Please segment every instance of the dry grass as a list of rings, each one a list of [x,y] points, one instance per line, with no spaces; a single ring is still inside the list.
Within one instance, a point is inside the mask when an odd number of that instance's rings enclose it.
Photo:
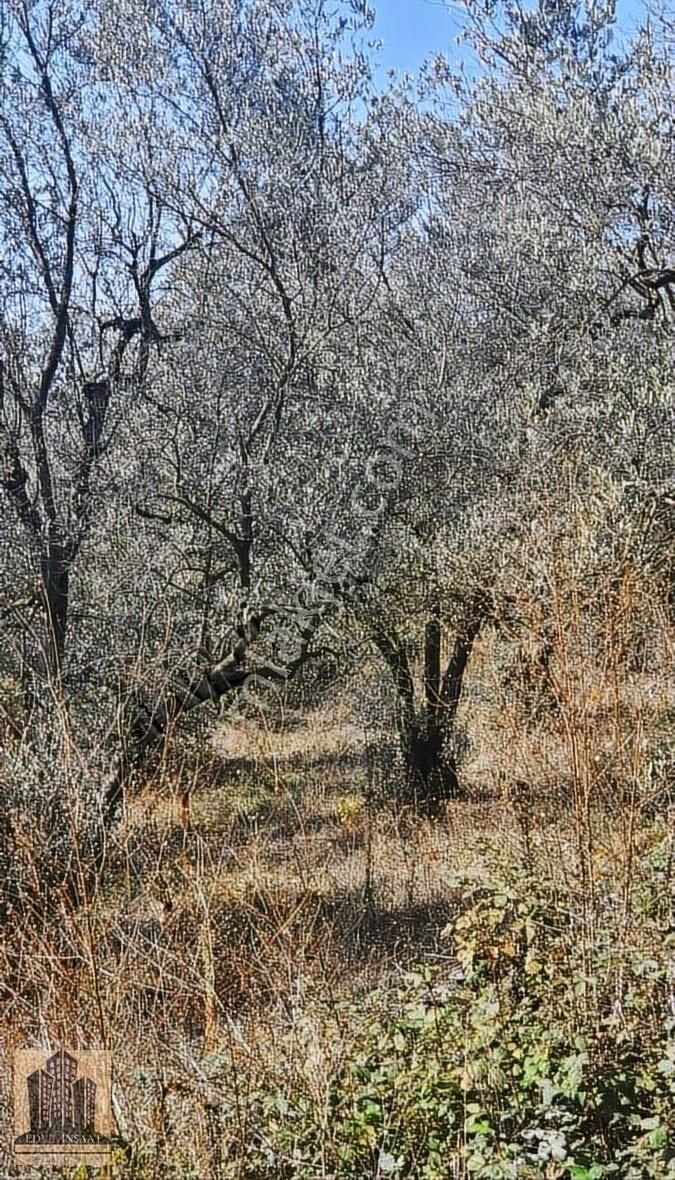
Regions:
[[[618,685],[609,678],[572,686],[574,699],[562,700],[558,715],[527,723],[517,697],[500,696],[495,653],[487,636],[476,656],[461,715],[474,740],[465,770],[473,801],[448,805],[443,816],[433,822],[371,800],[366,737],[346,713],[316,712],[295,718],[292,728],[262,731],[221,729],[211,747],[181,763],[167,757],[130,802],[110,854],[107,886],[88,909],[74,912],[55,896],[50,922],[24,915],[3,947],[4,1006],[0,1122],[10,1125],[8,1063],[14,1047],[56,1038],[70,1045],[102,1043],[112,1048],[116,1064],[116,1119],[121,1141],[134,1145],[136,1176],[219,1176],[218,1138],[213,1125],[213,1071],[224,1063],[244,1091],[298,1068],[319,1109],[359,1027],[340,1017],[342,1001],[356,1001],[366,1020],[375,991],[423,959],[452,970],[457,965],[449,932],[467,881],[479,884],[506,869],[549,882],[592,922],[589,898],[618,898],[625,912],[655,830],[644,810],[650,796],[646,779],[648,754],[672,726],[675,692],[670,679],[635,673]],[[149,1155],[143,1172],[138,1154],[143,1144]],[[573,706],[576,737],[571,741],[569,710]]]

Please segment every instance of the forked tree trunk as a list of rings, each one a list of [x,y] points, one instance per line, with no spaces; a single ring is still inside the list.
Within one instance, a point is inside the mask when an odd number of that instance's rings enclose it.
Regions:
[[[457,631],[448,663],[443,674],[441,662],[442,632],[438,611],[426,622],[424,648],[424,702],[420,710],[416,708],[413,680],[408,660],[401,642],[393,631],[378,626],[373,631],[374,640],[392,672],[397,692],[396,722],[405,770],[405,780],[400,793],[402,799],[423,811],[433,811],[444,801],[466,797],[458,773],[455,745],[457,712],[463,690],[465,673],[474,643],[487,612],[482,600],[475,600],[470,606],[465,622]]]

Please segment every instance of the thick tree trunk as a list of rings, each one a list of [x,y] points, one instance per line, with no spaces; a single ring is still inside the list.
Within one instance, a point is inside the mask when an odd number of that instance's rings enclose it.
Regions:
[[[424,706],[420,715],[414,717],[408,731],[401,736],[406,768],[406,792],[417,805],[427,809],[442,799],[459,797],[461,793],[456,764],[451,747],[452,731],[452,720],[444,709],[442,700],[441,661],[442,634],[438,607],[425,625],[424,660]]]
[[[458,630],[445,672],[441,678],[442,629],[437,608],[426,624],[424,648],[424,703],[421,709],[415,709],[413,680],[407,658],[398,637],[391,631],[377,625],[373,630],[373,638],[393,674],[397,693],[397,728],[405,769],[405,779],[400,797],[420,810],[434,812],[442,802],[466,797],[458,773],[455,745],[457,712],[463,689],[465,673],[474,643],[487,612],[483,599],[476,599],[470,605],[464,625]]]
[[[410,730],[400,735],[406,773],[404,799],[412,803],[421,811],[434,811],[442,801],[465,798],[465,793],[460,783],[455,756],[452,747],[452,726],[446,727],[437,717],[431,718],[423,717],[415,721]]]

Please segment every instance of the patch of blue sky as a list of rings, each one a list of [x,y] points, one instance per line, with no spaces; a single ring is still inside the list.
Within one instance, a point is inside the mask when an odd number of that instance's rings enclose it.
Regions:
[[[444,53],[455,66],[469,58],[467,46],[458,44],[458,38],[465,24],[461,5],[443,0],[371,0],[375,11],[375,21],[372,36],[383,44],[377,54],[378,73],[385,75],[388,70],[415,73],[429,55]],[[647,5],[636,0],[617,0],[617,36],[630,35],[647,15]]]

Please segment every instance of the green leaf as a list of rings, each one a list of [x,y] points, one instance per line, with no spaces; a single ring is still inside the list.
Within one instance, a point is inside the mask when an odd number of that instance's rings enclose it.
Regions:
[[[492,1128],[489,1122],[484,1119],[467,1121],[466,1130],[468,1134],[485,1135],[492,1133]]]
[[[668,1146],[669,1136],[667,1130],[662,1126],[660,1126],[651,1131],[648,1138],[649,1146],[656,1150],[660,1150]]]

